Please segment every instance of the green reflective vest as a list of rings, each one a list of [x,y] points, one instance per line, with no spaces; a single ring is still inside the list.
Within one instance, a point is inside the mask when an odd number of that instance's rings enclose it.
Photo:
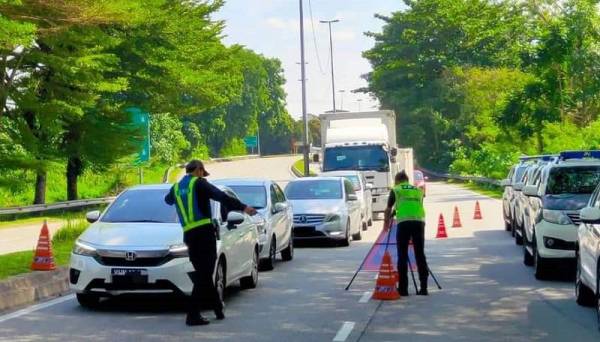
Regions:
[[[407,182],[396,185],[393,189],[395,198],[395,209],[397,222],[408,221],[425,221],[425,212],[423,204],[423,194],[421,190],[411,185]]]
[[[209,218],[202,217],[202,215],[198,209],[197,204],[197,196],[194,190],[195,183],[199,179],[196,177],[185,176],[179,183],[174,184],[174,195],[176,199],[176,208],[184,232],[203,225],[209,224],[213,221]]]

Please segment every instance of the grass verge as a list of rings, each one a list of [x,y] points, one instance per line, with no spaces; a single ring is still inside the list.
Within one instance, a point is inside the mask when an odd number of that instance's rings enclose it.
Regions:
[[[69,264],[70,254],[75,241],[79,236],[89,225],[86,221],[78,219],[79,220],[70,220],[59,230],[55,233],[52,239],[52,247],[54,259],[57,266],[63,266]],[[25,251],[0,255],[0,280],[17,275],[30,272],[30,267],[33,259],[34,251]]]
[[[304,161],[302,158],[294,163],[292,167],[296,170],[298,174],[302,174],[303,175],[305,171],[304,170]],[[312,176],[316,176],[316,173],[311,170],[309,170],[309,174]]]

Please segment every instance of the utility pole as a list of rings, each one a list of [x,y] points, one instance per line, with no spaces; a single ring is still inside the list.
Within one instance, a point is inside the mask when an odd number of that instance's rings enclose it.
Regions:
[[[309,157],[308,134],[308,122],[307,118],[306,97],[306,79],[305,58],[304,35],[304,23],[303,4],[303,0],[299,0],[300,24],[300,36],[301,58],[301,67],[302,101],[302,112],[304,132],[303,133],[303,145],[304,167],[304,174],[306,177],[309,176]]]
[[[358,112],[361,112],[361,102],[364,100],[360,99],[357,99],[358,105]]]
[[[341,103],[340,110],[343,110],[344,96],[345,90],[339,90],[339,91],[341,95]]]
[[[331,72],[332,92],[333,110],[334,114],[336,111],[336,103],[335,98],[336,96],[335,89],[334,65],[333,54],[332,28],[330,24],[340,22],[338,21],[340,20],[337,19],[333,20],[322,20],[319,22],[328,24],[329,29],[330,47]]]

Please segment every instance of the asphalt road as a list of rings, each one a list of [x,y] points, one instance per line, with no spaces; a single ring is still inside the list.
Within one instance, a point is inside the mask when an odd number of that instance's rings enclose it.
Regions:
[[[14,313],[0,316],[0,341],[56,341],[60,340],[129,341],[177,340],[230,341],[449,341],[566,341],[600,341],[594,310],[578,307],[574,300],[572,281],[566,280],[541,282],[534,279],[532,271],[521,264],[521,251],[503,229],[499,202],[447,184],[430,183],[426,203],[428,218],[426,251],[431,268],[443,286],[443,290],[437,290],[431,281],[429,297],[416,297],[411,286],[411,296],[392,302],[368,300],[374,285],[374,273],[361,273],[349,292],[343,290],[381,229],[381,222],[376,222],[363,237],[362,241],[354,241],[349,248],[331,247],[326,244],[311,245],[296,249],[295,259],[290,262],[278,262],[274,271],[260,273],[258,288],[251,290],[231,289],[226,298],[226,321],[212,321],[210,326],[190,328],[184,325],[184,307],[181,301],[163,298],[150,298],[106,301],[100,310],[92,311],[80,308],[72,297],[65,297]],[[261,160],[207,165],[214,178],[238,176],[261,176],[283,181],[290,178],[289,165],[295,158],[274,158]],[[449,239],[434,240],[439,212],[445,215]],[[459,206],[464,228],[450,228],[454,204]],[[484,221],[472,220],[475,199],[480,200]],[[212,313],[207,312],[208,318],[213,319]]]

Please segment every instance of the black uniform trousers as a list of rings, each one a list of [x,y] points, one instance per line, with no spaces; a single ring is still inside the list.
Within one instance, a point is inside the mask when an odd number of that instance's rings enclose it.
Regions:
[[[195,270],[191,276],[193,283],[193,289],[191,298],[188,304],[188,314],[193,315],[197,315],[202,307],[209,307],[214,310],[223,309],[223,304],[214,283],[213,274],[215,270],[216,258],[216,231],[212,223],[194,228],[184,233],[184,241],[188,248],[189,258]]]
[[[424,233],[425,223],[421,221],[405,221],[398,223],[397,229],[397,240],[398,258],[399,286],[399,290],[408,291],[408,286],[407,267],[409,242],[412,238],[414,250],[421,286],[421,288],[427,288],[427,281],[429,272],[424,250]]]

